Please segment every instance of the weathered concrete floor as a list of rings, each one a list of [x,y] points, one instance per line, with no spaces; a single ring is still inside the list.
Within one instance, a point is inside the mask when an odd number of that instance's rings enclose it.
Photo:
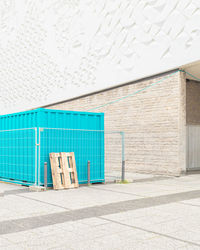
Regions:
[[[8,184],[0,183],[0,193],[4,193],[0,200],[0,249],[117,249],[186,249],[200,249],[200,175],[191,175],[177,178],[154,179],[128,184],[119,184],[97,185],[71,190],[36,192],[29,192],[27,188]]]

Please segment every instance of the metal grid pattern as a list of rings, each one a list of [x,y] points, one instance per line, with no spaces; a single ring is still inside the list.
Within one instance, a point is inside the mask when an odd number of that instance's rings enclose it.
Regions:
[[[2,180],[19,183],[29,185],[36,184],[37,158],[37,150],[36,146],[37,138],[37,129],[33,128],[27,128],[24,129],[0,130],[0,180]]]
[[[78,178],[80,184],[88,183],[89,180],[92,183],[117,181],[125,178],[124,175],[124,169],[122,169],[124,157],[124,136],[122,132],[110,132],[102,130],[71,129],[55,128],[29,128],[24,129],[0,130],[0,180],[13,182],[28,185],[44,185],[45,181],[45,170],[46,168],[47,180],[47,184],[52,186],[51,170],[49,158],[49,154],[52,152],[74,152],[77,166]],[[47,167],[44,168],[45,163],[47,163]],[[91,168],[88,170],[88,165]]]
[[[83,184],[88,182],[92,183],[105,182],[110,182],[124,180],[125,176],[124,161],[124,133],[122,132],[98,130],[74,129],[52,128],[39,128],[39,148],[40,156],[39,165],[39,185],[45,184],[44,175],[45,177],[44,168],[45,163],[47,163],[47,184],[51,186],[52,182],[50,167],[49,154],[52,152],[75,152],[76,163],[77,167],[79,183]],[[88,170],[88,163],[91,168]],[[88,171],[91,172],[88,177]]]
[[[44,184],[44,165],[47,161],[47,183],[51,185],[52,181],[50,167],[49,154],[52,152],[58,153],[61,152],[74,152],[75,154],[78,175],[79,183],[87,183],[88,179],[87,171],[88,161],[90,161],[90,167],[91,169],[90,174],[91,182],[104,182],[104,131],[91,130],[77,129],[49,128],[39,128],[40,151],[40,161],[39,180],[39,184]]]
[[[106,182],[109,182],[124,181],[125,177],[125,167],[124,162],[125,164],[124,157],[124,133],[122,132],[110,131],[112,132],[105,132],[105,178]]]

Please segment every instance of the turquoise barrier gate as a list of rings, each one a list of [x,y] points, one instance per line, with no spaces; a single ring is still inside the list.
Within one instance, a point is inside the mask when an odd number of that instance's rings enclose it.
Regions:
[[[32,185],[37,183],[37,155],[38,151],[37,146],[37,128],[23,128],[25,129],[20,129],[0,130],[0,180],[5,181],[17,183],[27,185]]]
[[[30,128],[26,129],[6,130],[0,132],[0,180],[17,183],[25,185],[44,185],[44,164],[47,163],[47,182],[50,187],[52,184],[51,170],[49,156],[50,152],[74,152],[77,168],[79,183],[87,183],[88,179],[88,160],[90,163],[90,179],[91,183],[104,182],[104,131],[86,130],[55,128]]]
[[[0,130],[0,180],[26,185],[43,185],[47,183],[49,187],[52,185],[51,170],[49,159],[49,153],[54,152],[68,152],[72,151],[75,152],[79,183],[88,183],[88,161],[90,168],[90,174],[89,178],[91,183],[98,182],[110,182],[123,181],[125,178],[124,137],[124,133],[119,131],[90,130],[82,129],[45,128],[27,128],[25,129]],[[45,179],[45,171],[47,165],[47,179]]]
[[[104,131],[93,130],[77,129],[50,128],[39,128],[39,170],[38,174],[39,185],[44,185],[44,167],[45,161],[47,164],[47,184],[52,186],[51,168],[49,158],[49,154],[52,152],[60,153],[58,152],[75,152],[75,157],[77,169],[79,184],[88,183],[88,162],[90,162],[90,182],[92,183],[105,182],[104,173]]]

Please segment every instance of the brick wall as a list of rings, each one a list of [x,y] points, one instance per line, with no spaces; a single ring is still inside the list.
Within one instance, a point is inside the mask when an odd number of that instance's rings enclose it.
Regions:
[[[187,81],[186,98],[186,111],[187,117],[186,115],[187,124],[200,124],[200,83],[196,81],[190,80]]]
[[[164,81],[138,94],[94,111],[97,112],[105,112],[105,130],[119,130],[125,132],[125,139],[126,169],[130,171],[141,172],[177,175],[185,171],[185,79],[183,73],[178,72]],[[97,106],[130,94],[160,80],[167,75],[161,75],[161,76],[126,85],[77,99],[49,106],[48,108],[68,110],[86,111]]]

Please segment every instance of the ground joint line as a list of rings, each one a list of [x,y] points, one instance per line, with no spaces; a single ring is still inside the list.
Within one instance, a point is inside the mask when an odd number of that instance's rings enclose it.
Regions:
[[[182,242],[186,243],[191,245],[198,246],[200,247],[200,244],[190,241],[185,240],[178,238],[165,234],[164,234],[157,232],[146,229],[140,227],[129,225],[125,223],[123,223],[110,219],[109,219],[102,217],[97,217],[99,218],[110,222],[120,224],[118,225],[126,226],[130,228],[139,230],[144,231],[148,233],[152,233],[163,237],[171,239]]]

